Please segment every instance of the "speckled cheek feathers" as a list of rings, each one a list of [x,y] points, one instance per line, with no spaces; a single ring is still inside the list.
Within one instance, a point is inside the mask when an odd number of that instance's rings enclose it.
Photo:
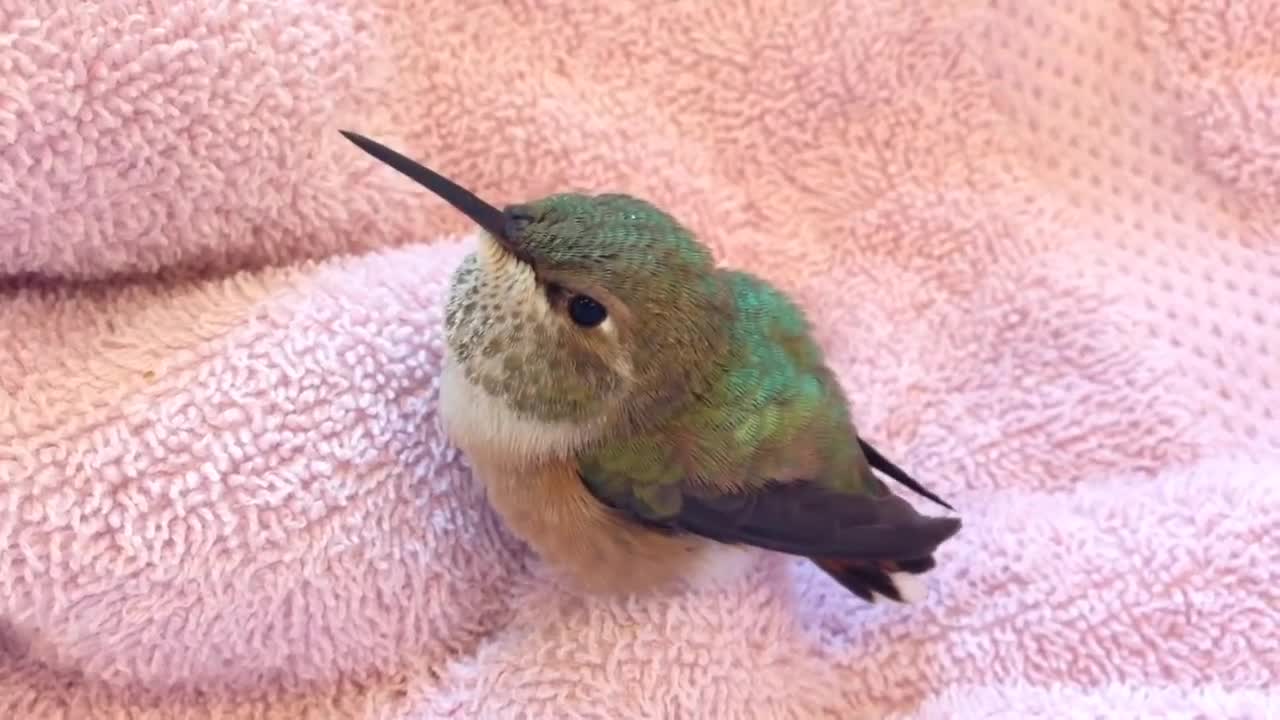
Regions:
[[[606,355],[574,335],[574,331],[549,305],[531,269],[503,252],[487,235],[480,236],[480,247],[466,258],[453,274],[446,310],[446,333],[449,349],[471,383],[510,406],[515,412],[546,422],[587,422],[601,416],[623,379],[610,362],[616,351]]]

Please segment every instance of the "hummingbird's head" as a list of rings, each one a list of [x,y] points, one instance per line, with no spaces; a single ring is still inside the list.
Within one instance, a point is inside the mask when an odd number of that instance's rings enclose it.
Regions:
[[[344,133],[351,141],[444,198],[486,230],[476,251],[467,256],[453,275],[446,310],[445,327],[449,349],[469,381],[522,417],[546,423],[564,422],[615,428],[642,425],[697,390],[717,367],[728,343],[730,300],[707,248],[673,217],[644,200],[620,194],[558,194],[499,210],[427,168],[358,135]]]

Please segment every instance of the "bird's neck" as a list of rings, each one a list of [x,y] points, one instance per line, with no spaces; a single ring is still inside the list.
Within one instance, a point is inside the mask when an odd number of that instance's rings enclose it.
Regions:
[[[459,362],[450,356],[445,362],[441,378],[439,404],[441,421],[450,440],[475,461],[512,470],[527,469],[571,458],[598,435],[602,422],[547,421],[520,413],[470,380]]]

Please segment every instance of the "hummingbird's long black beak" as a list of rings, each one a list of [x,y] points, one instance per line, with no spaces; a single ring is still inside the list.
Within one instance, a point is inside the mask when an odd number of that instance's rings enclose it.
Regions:
[[[508,218],[502,211],[484,201],[473,193],[434,171],[377,142],[350,131],[340,130],[342,135],[375,158],[395,169],[439,196],[497,238],[504,245],[515,244],[508,231]]]

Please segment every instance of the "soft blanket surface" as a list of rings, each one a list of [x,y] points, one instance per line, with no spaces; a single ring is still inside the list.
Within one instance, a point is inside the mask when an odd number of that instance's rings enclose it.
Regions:
[[[1280,75],[1280,0],[1136,0],[648,3],[452,3],[409,0],[0,2],[0,717],[665,718],[1275,717],[1280,714]],[[338,136],[350,127],[424,160],[499,203],[566,189],[631,192],[661,203],[703,235],[725,263],[757,272],[793,293],[809,312],[869,438],[962,510],[967,527],[941,551],[928,600],[918,607],[866,606],[802,563],[764,554],[736,587],[683,596],[610,603],[570,593],[496,521],[435,417],[441,312],[448,275],[469,246],[467,221]]]

